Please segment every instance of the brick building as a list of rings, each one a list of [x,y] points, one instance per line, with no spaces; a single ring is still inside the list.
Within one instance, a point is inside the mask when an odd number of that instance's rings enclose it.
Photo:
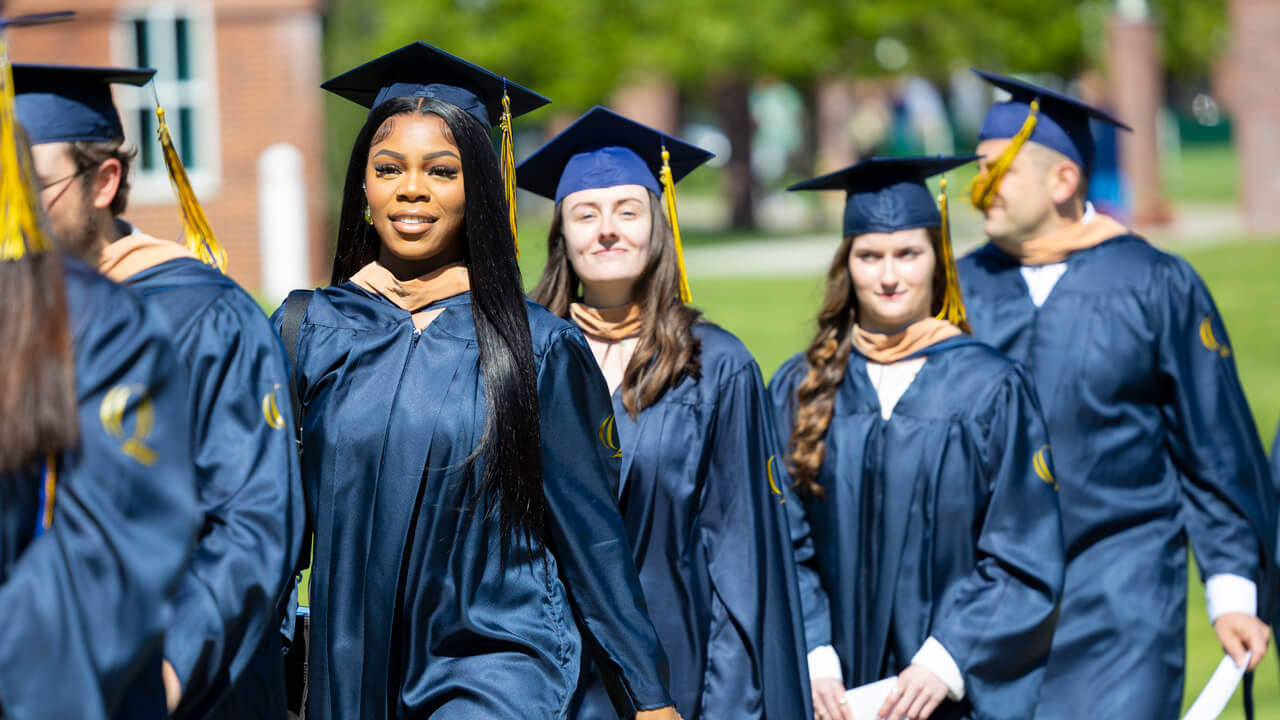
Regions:
[[[331,256],[328,239],[323,145],[321,0],[8,0],[2,3],[7,16],[69,8],[78,12],[74,22],[9,30],[8,37],[12,61],[92,65],[145,66],[159,70],[154,84],[171,131],[214,230],[230,256],[228,272],[243,285],[275,301],[283,288],[302,286],[326,276]],[[128,219],[155,237],[178,238],[182,225],[156,136],[153,89],[116,87],[115,94],[129,141],[141,150],[133,169]]]

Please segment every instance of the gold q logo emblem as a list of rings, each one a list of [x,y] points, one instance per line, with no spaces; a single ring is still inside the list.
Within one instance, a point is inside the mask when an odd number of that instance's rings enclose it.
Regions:
[[[1045,444],[1035,454],[1033,460],[1033,467],[1038,477],[1044,482],[1052,486],[1056,492],[1059,487],[1057,482],[1049,468],[1049,455],[1050,445]]]
[[[1200,339],[1205,348],[1216,353],[1223,358],[1229,357],[1231,353],[1228,347],[1220,344],[1215,337],[1213,329],[1212,316],[1206,316],[1199,325],[1199,333]]]
[[[771,455],[766,462],[767,477],[772,493],[781,497],[783,495],[780,489],[776,483],[773,467],[776,455]],[[783,496],[779,503],[785,504],[786,500]]]
[[[272,389],[264,397],[262,401],[262,412],[267,423],[272,429],[280,430],[285,427],[285,422],[280,412],[276,397],[277,390],[281,388],[281,384],[275,384]]]
[[[619,459],[623,456],[620,447],[620,442],[617,434],[616,419],[614,415],[610,414],[602,422],[598,430],[598,438],[601,444],[609,450],[614,452],[612,459]]]
[[[138,384],[117,386],[106,393],[100,406],[100,420],[105,431],[120,441],[122,450],[126,455],[146,466],[152,466],[157,459],[155,451],[145,444],[154,429],[154,408],[145,386]],[[131,435],[126,432],[125,417],[130,408],[130,400],[136,396],[137,402],[133,409],[134,425]]]

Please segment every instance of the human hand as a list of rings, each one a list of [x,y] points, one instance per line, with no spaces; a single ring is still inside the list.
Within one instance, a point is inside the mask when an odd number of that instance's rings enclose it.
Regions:
[[[913,664],[897,676],[897,686],[879,710],[876,716],[890,720],[926,720],[938,706],[948,696],[948,689],[941,679],[920,665]]]
[[[676,710],[674,706],[668,706],[668,707],[637,712],[635,716],[635,720],[683,720]]]
[[[181,688],[181,683],[175,669],[168,660],[164,660],[162,666],[162,676],[166,697],[167,710],[171,714],[175,711],[180,701],[182,693]]]
[[[1213,628],[1222,647],[1231,656],[1237,667],[1241,667],[1246,653],[1252,653],[1247,671],[1255,670],[1265,654],[1270,640],[1270,628],[1256,617],[1242,613],[1227,613],[1220,616],[1214,623]]]
[[[839,679],[831,678],[820,678],[812,680],[811,685],[816,720],[853,720],[851,711],[848,707],[845,688]]]

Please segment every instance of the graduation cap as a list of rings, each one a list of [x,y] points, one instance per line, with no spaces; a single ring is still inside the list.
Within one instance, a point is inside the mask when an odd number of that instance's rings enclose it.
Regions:
[[[681,300],[691,302],[675,204],[674,185],[699,166],[714,157],[712,153],[600,106],[595,106],[567,128],[528,157],[518,168],[519,187],[559,203],[569,194],[582,190],[628,185],[640,185],[663,197],[668,217],[672,227],[680,274]]]
[[[418,40],[324,82],[322,88],[372,110],[391,98],[402,97],[424,97],[437,99],[462,109],[488,129],[496,124],[501,126],[501,167],[509,210],[509,219],[514,241],[516,237],[515,169],[511,119],[548,104],[549,99],[488,70]]]
[[[33,145],[55,142],[106,141],[123,138],[124,133],[119,114],[114,104],[110,88],[111,84],[145,85],[155,73],[153,69],[74,66],[18,63],[12,66],[15,85],[17,118]]]
[[[974,205],[984,210],[989,205],[1001,178],[1019,149],[1028,140],[1062,153],[1088,174],[1092,167],[1096,145],[1089,125],[1092,119],[1129,131],[1133,130],[1109,114],[1067,95],[1011,77],[976,69],[971,70],[981,78],[1011,95],[1010,100],[994,104],[988,111],[979,134],[980,140],[1009,139],[1014,140],[987,172],[976,180],[971,192]]]
[[[925,179],[976,160],[976,155],[901,157],[874,157],[837,171],[792,185],[787,190],[844,190],[847,194],[843,222],[843,237],[873,232],[884,233],[923,227],[940,227],[942,220],[936,200],[925,184]]]
[[[949,232],[945,178],[941,180],[941,191],[936,199],[925,184],[926,179],[979,159],[977,155],[901,157],[873,157],[846,168],[789,186],[788,190],[842,190],[847,193],[841,234],[845,237],[868,233],[888,233],[918,228],[939,228],[941,232],[941,259],[946,275],[946,291],[939,317],[960,326],[966,318]]]
[[[663,193],[660,179],[663,166],[662,149],[667,148],[673,181],[678,182],[699,166],[714,157],[712,153],[602,107],[597,105],[529,156],[518,168],[521,188],[559,203],[568,194],[581,190],[632,184],[642,185],[657,194]]]
[[[504,111],[504,97],[508,97],[511,117],[517,117],[549,103],[549,99],[488,70],[420,41],[404,46],[339,75],[322,84],[321,88],[371,109],[395,97],[429,97],[454,105],[466,111],[486,127],[498,126]]]

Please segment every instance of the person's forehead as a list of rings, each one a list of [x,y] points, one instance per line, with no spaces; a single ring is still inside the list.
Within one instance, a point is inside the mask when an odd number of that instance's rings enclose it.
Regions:
[[[928,241],[928,231],[924,228],[911,228],[887,233],[865,233],[855,236],[853,243],[855,249],[864,247],[870,249],[878,249],[899,247],[917,244]]]
[[[444,119],[434,114],[405,113],[388,118],[375,136],[374,148],[384,145],[397,144],[406,144],[440,146],[457,150],[457,146]]]
[[[52,142],[33,145],[31,149],[35,172],[41,175],[45,175],[51,172],[66,168],[73,168],[74,162],[70,150],[70,142]]]
[[[648,189],[638,184],[628,184],[599,188],[592,188],[576,191],[566,196],[564,202],[567,207],[586,203],[621,202],[630,200],[643,201],[648,195]]]

